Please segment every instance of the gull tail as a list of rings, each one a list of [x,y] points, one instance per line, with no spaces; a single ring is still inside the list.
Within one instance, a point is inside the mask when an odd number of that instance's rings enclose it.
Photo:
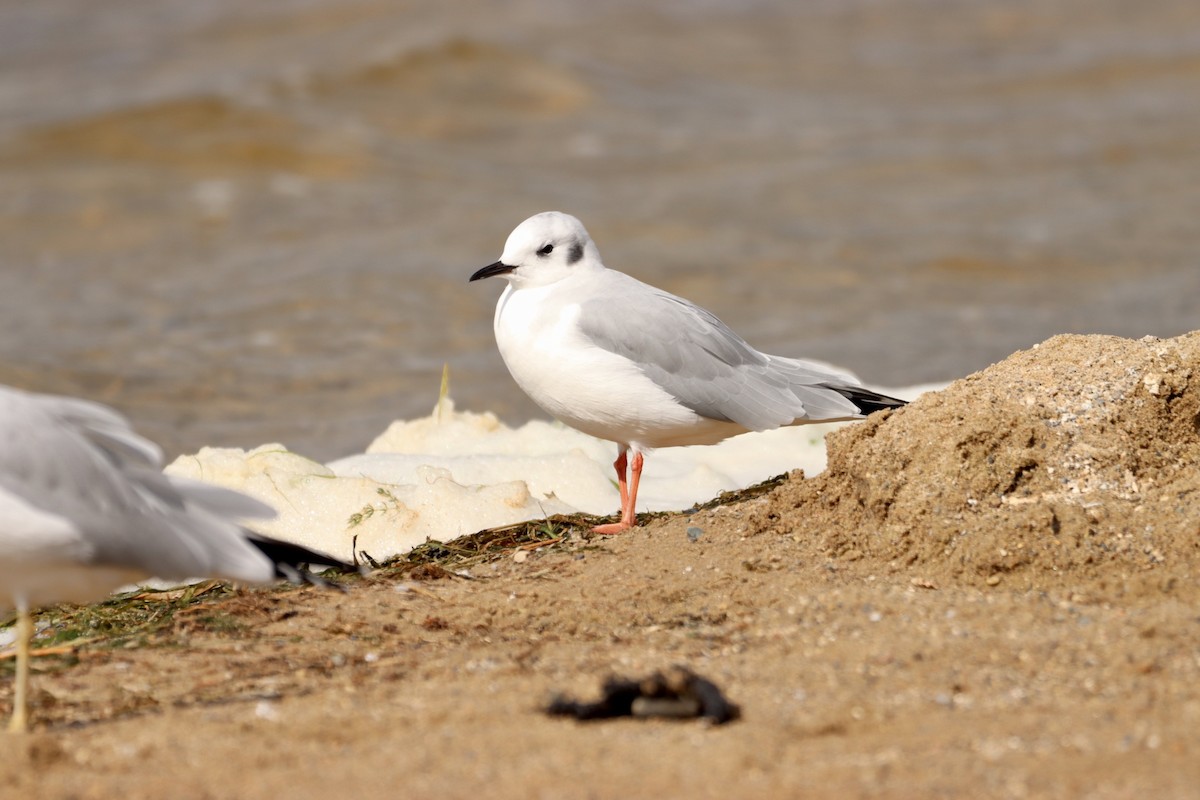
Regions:
[[[854,404],[864,416],[882,410],[899,408],[907,405],[907,401],[884,395],[862,387],[831,385],[827,384],[827,388],[841,395]]]
[[[341,588],[306,570],[306,566],[324,566],[352,572],[363,572],[360,567],[340,560],[330,555],[311,550],[296,544],[281,541],[254,533],[247,537],[248,542],[264,554],[274,565],[276,577],[285,579],[294,584],[308,583],[315,586]]]

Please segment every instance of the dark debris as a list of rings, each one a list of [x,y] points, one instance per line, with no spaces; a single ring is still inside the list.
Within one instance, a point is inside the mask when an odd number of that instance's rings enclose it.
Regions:
[[[553,699],[546,709],[546,713],[553,716],[569,716],[581,721],[588,721],[627,716],[646,718],[653,717],[683,719],[701,717],[709,720],[714,724],[722,724],[740,718],[740,708],[726,698],[715,684],[684,667],[677,666],[639,680],[611,676],[605,681],[602,700],[592,703],[583,703],[561,696]]]

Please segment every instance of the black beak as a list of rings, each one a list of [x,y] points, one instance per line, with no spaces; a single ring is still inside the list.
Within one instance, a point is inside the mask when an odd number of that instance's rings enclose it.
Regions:
[[[507,265],[500,260],[477,271],[469,278],[469,282],[510,273],[516,269],[516,267]]]

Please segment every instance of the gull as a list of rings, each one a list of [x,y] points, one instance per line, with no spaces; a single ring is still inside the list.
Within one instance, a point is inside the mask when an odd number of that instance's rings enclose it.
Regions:
[[[863,388],[855,377],[822,363],[760,353],[705,308],[605,266],[581,221],[562,212],[542,212],[520,223],[507,238],[501,258],[471,275],[469,282],[500,275],[509,282],[495,307],[494,330],[499,352],[516,382],[537,405],[562,422],[585,433],[618,444],[616,469],[621,505],[619,522],[594,527],[597,533],[614,534],[634,527],[637,493],[646,451],[661,447],[712,444],[737,434],[799,424],[860,419],[875,411],[903,406],[906,402]]]
[[[162,474],[160,448],[134,432],[125,418],[108,407],[79,399],[31,393],[0,385],[0,611],[9,603],[17,609],[17,645],[14,702],[9,731],[26,731],[32,609],[64,602],[82,603],[100,599],[116,588],[150,578],[218,577],[249,583],[267,583],[278,577],[322,583],[296,568],[302,563],[349,567],[332,557],[247,531],[238,520],[275,517],[274,508],[230,489]]]

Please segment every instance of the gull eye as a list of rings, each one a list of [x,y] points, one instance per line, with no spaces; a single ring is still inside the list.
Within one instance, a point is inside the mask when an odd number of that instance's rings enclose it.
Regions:
[[[554,248],[553,244],[546,244],[536,252],[540,256],[547,256],[552,252]]]

